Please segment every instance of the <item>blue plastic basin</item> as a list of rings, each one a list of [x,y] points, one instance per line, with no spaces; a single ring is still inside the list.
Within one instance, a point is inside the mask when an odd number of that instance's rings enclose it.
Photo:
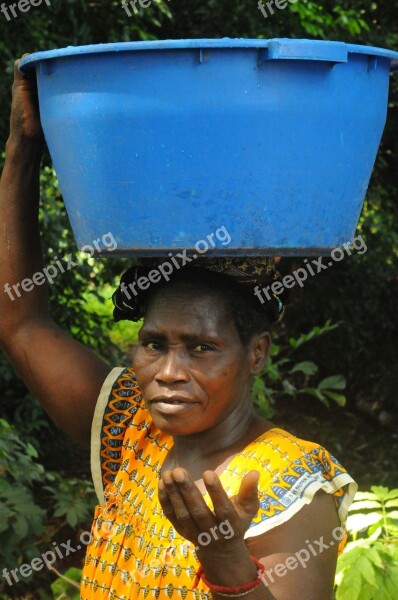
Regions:
[[[390,69],[398,65],[398,53],[382,49],[328,41],[224,39],[135,42],[74,47],[32,54],[21,61],[22,70],[36,66],[42,124],[78,246],[90,245],[110,231],[118,242],[117,254],[142,255],[162,255],[180,248],[192,250],[197,242],[224,225],[233,240],[227,247],[219,245],[208,253],[301,255],[324,254],[353,238],[385,123]]]

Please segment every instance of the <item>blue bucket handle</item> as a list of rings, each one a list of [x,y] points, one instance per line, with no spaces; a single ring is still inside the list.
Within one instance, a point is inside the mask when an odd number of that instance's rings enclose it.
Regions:
[[[301,40],[299,41],[286,39],[270,40],[268,47],[260,50],[261,61],[284,60],[297,60],[320,61],[335,63],[344,63],[348,62],[348,52],[347,45],[342,42],[328,42],[316,40]]]

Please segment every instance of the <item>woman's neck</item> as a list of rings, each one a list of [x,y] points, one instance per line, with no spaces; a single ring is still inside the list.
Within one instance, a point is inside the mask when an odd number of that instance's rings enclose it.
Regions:
[[[164,464],[164,468],[170,469],[179,466],[187,469],[194,479],[201,479],[203,472],[208,469],[213,470],[227,461],[249,443],[258,437],[273,425],[255,415],[251,400],[242,408],[242,404],[222,421],[210,429],[197,433],[185,436],[175,436],[173,446]]]

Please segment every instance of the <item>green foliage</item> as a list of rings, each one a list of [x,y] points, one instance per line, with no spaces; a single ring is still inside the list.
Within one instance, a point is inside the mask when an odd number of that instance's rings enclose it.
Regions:
[[[345,378],[341,375],[335,375],[320,379],[318,375],[319,370],[317,365],[311,361],[302,361],[294,362],[296,357],[296,351],[304,345],[336,329],[338,325],[333,325],[328,321],[323,327],[315,326],[308,334],[302,334],[297,338],[291,337],[286,341],[282,340],[272,344],[269,357],[262,373],[255,377],[252,390],[254,402],[263,415],[271,418],[275,413],[274,407],[278,397],[283,396],[297,397],[302,394],[312,396],[329,407],[331,400],[340,406],[344,406],[346,402],[345,396],[342,392],[346,386]]]
[[[42,488],[46,490],[50,493],[50,501],[54,511],[54,517],[63,517],[71,528],[75,528],[80,525],[89,522],[92,515],[96,500],[91,482],[75,478],[65,479],[56,473],[52,473],[47,476],[47,480],[51,482],[51,486],[47,485]]]
[[[46,515],[45,511],[36,504],[32,490],[33,484],[44,478],[44,468],[36,462],[37,453],[34,447],[23,442],[19,437],[15,429],[4,420],[0,418],[0,559],[0,570],[4,564],[14,564],[23,555],[31,555],[37,551],[34,541],[43,532]]]
[[[53,600],[80,600],[80,595],[79,590],[82,571],[77,568],[73,567],[69,569],[52,583],[51,587],[53,594]]]
[[[67,525],[72,528],[82,527],[90,528],[95,498],[92,482],[71,478],[65,478],[58,473],[45,472],[44,467],[39,463],[36,449],[29,443],[22,441],[16,429],[4,420],[0,418],[0,572],[6,567],[11,568],[40,555],[42,551],[48,550],[51,541]],[[3,581],[0,581],[0,592],[2,587]]]
[[[348,9],[340,5],[336,5],[330,9],[329,2],[323,5],[313,2],[298,2],[290,6],[290,12],[295,13],[299,16],[303,28],[308,35],[315,38],[329,38],[331,31],[339,32],[344,31],[345,35],[353,36],[357,36],[370,30],[369,26],[358,11],[354,9]]]
[[[130,354],[132,345],[136,343],[138,339],[138,333],[142,325],[142,321],[135,322],[129,321],[120,321],[116,323],[112,320],[113,305],[111,301],[111,297],[115,287],[105,284],[94,291],[84,293],[85,309],[88,314],[98,316],[105,320],[109,325],[107,330],[107,334],[112,346],[119,349],[119,353],[126,357]],[[129,360],[132,360],[130,355]]]
[[[347,524],[352,540],[347,544],[343,554],[339,557],[336,578],[337,591],[335,600],[396,600],[398,593],[398,489],[390,489],[379,486],[373,486],[370,492],[357,493],[355,501],[350,508]]]
[[[42,235],[45,245],[45,264],[54,263],[57,257],[61,259],[71,253],[78,264],[77,266],[56,277],[53,284],[50,288],[52,313],[60,326],[72,333],[74,337],[83,343],[90,346],[105,357],[110,358],[109,354],[112,350],[109,345],[108,328],[111,324],[111,314],[106,315],[88,310],[85,298],[87,291],[94,293],[104,282],[114,283],[116,274],[120,272],[126,262],[120,259],[92,259],[83,254],[77,252],[76,243],[70,229],[54,169],[46,165],[41,172],[41,202],[40,219]],[[101,304],[106,300],[98,294],[98,300]]]

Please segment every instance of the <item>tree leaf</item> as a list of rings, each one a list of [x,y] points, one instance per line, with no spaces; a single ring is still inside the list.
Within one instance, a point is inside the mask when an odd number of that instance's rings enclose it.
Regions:
[[[380,524],[380,522],[377,523],[373,525],[371,525],[368,529],[368,533],[369,539],[378,539],[383,532],[383,529]]]
[[[343,375],[334,375],[326,378],[321,381],[318,385],[318,390],[330,389],[335,390],[333,389],[341,390],[345,389],[346,385],[346,381]]]
[[[13,524],[13,528],[16,534],[20,540],[21,540],[27,536],[29,530],[29,526],[27,521],[24,516],[23,517],[20,513],[17,518],[14,522]]]
[[[366,530],[370,526],[380,522],[383,518],[380,513],[373,512],[365,514],[362,513],[358,514],[349,514],[347,521],[347,530],[350,532],[355,532],[355,533]]]
[[[374,494],[370,492],[364,492],[358,491],[355,496],[355,501],[360,500],[377,500],[377,496]]]
[[[356,570],[354,565],[351,565],[344,571],[342,580],[340,585],[338,586],[336,594],[336,600],[360,600],[360,596],[362,587],[362,578],[360,572]]]
[[[282,387],[285,394],[286,393],[288,395],[295,396],[297,392],[297,388],[290,383],[286,378],[282,383]]]
[[[26,446],[26,450],[29,456],[33,457],[34,458],[38,458],[38,453],[36,449],[29,443]]]
[[[317,389],[313,388],[307,388],[307,387],[302,390],[298,390],[299,393],[302,393],[310,395],[315,397],[320,401],[326,406],[329,408],[329,403],[327,399],[321,391]]]
[[[371,547],[366,550],[366,557],[375,565],[380,569],[384,569],[384,564],[380,555],[375,548],[376,547]]]
[[[334,392],[328,390],[324,390],[323,393],[326,397],[328,397],[334,401],[340,406],[342,407],[346,405],[347,400],[345,395]]]
[[[354,501],[350,508],[350,514],[352,510],[353,511],[367,509],[372,509],[374,508],[379,509],[383,508],[381,503],[374,500],[361,500],[357,502],[355,501]]]
[[[375,571],[373,565],[369,559],[365,555],[361,555],[355,563],[355,569],[358,569],[361,573],[363,578],[372,586],[376,586],[376,580]]]
[[[371,486],[371,491],[379,498],[377,499],[384,500],[390,499],[395,496],[390,496],[391,492],[387,489],[389,488],[382,486]],[[397,490],[392,490],[392,492],[396,491]]]
[[[318,366],[314,363],[311,361],[305,361],[298,363],[288,372],[290,373],[301,372],[305,374],[310,376],[315,374],[318,370]]]
[[[388,568],[386,575],[384,584],[391,597],[394,599],[398,599],[398,567],[394,565],[393,567]]]
[[[66,518],[68,523],[71,527],[75,527],[77,525],[79,516],[75,509],[74,508],[70,508],[67,512],[66,514]]]
[[[394,489],[389,491],[388,492],[385,497],[387,500],[394,499],[398,498],[398,489]]]

